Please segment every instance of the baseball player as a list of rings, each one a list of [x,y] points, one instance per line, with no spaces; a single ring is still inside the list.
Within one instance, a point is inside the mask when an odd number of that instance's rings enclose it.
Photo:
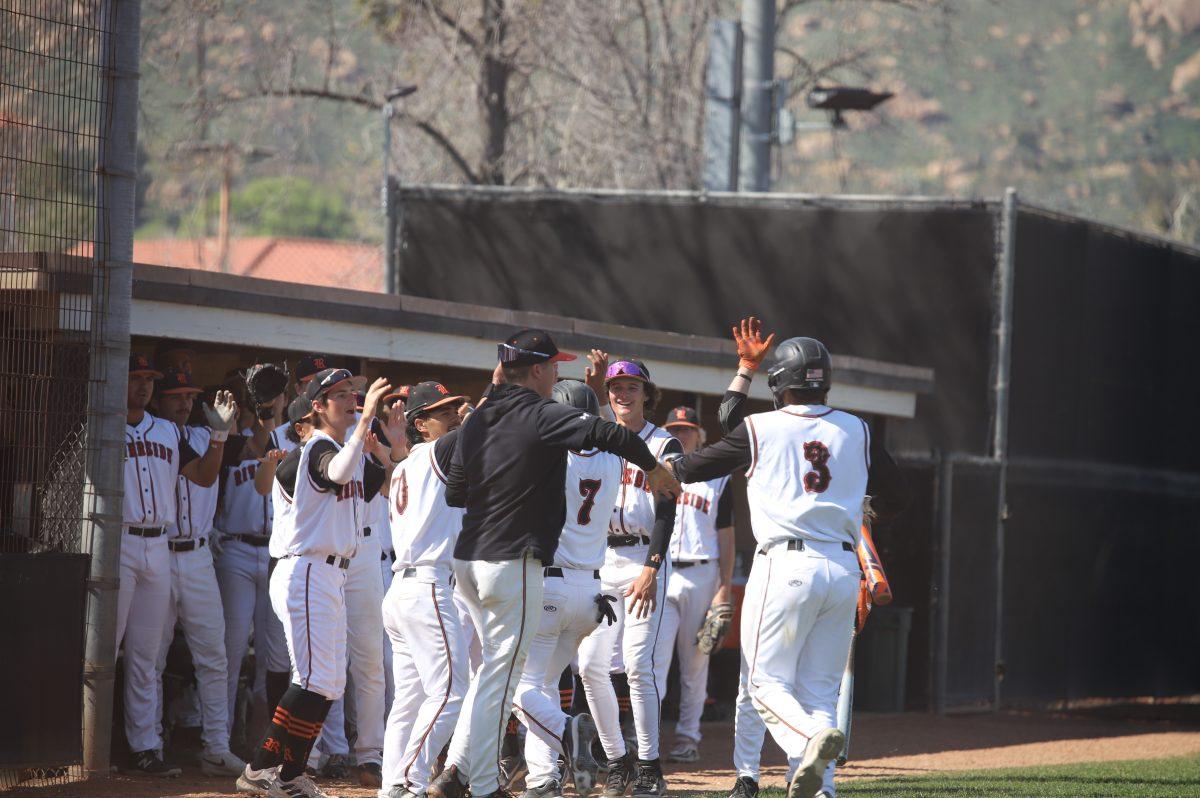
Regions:
[[[221,545],[216,561],[216,572],[221,591],[226,631],[225,641],[228,673],[227,692],[230,732],[233,726],[241,664],[247,651],[252,627],[254,632],[256,673],[253,682],[256,690],[260,680],[265,688],[268,715],[272,715],[290,680],[290,665],[282,625],[272,609],[268,590],[270,561],[268,549],[273,517],[270,490],[276,467],[283,456],[299,444],[311,409],[302,402],[288,406],[287,424],[276,426],[274,417],[264,427],[270,427],[265,454],[259,458],[251,448],[239,462],[225,470],[217,527],[221,530]]]
[[[203,456],[194,451],[177,425],[146,412],[156,380],[163,377],[142,354],[130,354],[125,441],[123,525],[117,623],[117,644],[124,642],[125,694],[125,729],[131,751],[130,773],[153,776],[180,776],[180,769],[165,764],[157,752],[162,747],[157,718],[158,700],[157,667],[171,596],[171,555],[167,545],[166,526],[176,521],[176,480],[181,476],[201,487],[211,486],[217,478],[229,429],[237,416],[237,406],[228,392],[218,392],[212,407],[204,408],[211,430]]]
[[[552,566],[565,515],[566,452],[596,448],[618,454],[645,470],[641,480],[653,490],[673,496],[678,489],[641,438],[628,429],[550,401],[559,362],[575,358],[560,352],[545,330],[521,330],[497,347],[504,383],[491,387],[485,401],[464,421],[447,477],[447,503],[467,508],[454,553],[455,578],[479,630],[487,630],[482,662],[470,688],[451,745],[470,752],[469,782],[472,794],[481,798],[498,793],[498,755],[515,689],[542,606],[544,566]],[[456,778],[456,787],[437,781],[438,795],[453,798],[466,787]],[[653,568],[646,596],[638,595],[637,610],[653,595]],[[569,751],[574,743],[567,738],[563,743]]]
[[[864,497],[870,491],[893,513],[904,505],[904,489],[898,470],[879,442],[872,442],[866,421],[825,405],[832,371],[830,354],[820,342],[810,338],[792,338],[778,345],[768,374],[778,410],[749,416],[718,443],[673,461],[670,467],[686,483],[701,481],[746,468],[748,500],[758,547],[746,588],[740,633],[750,699],[776,741],[798,765],[788,787],[788,798],[812,798],[822,787],[829,766],[844,744],[844,734],[833,725],[838,691],[848,655],[858,597],[860,573],[856,551]]]
[[[393,580],[383,603],[384,625],[390,641],[395,694],[388,717],[384,743],[383,784],[390,798],[425,793],[439,754],[450,739],[459,716],[469,677],[466,633],[453,598],[453,548],[462,525],[463,509],[449,506],[445,501],[446,478],[462,421],[457,409],[468,397],[452,394],[438,382],[426,381],[410,387],[404,407],[413,446],[407,459],[393,471],[389,493],[389,509],[396,555]],[[454,776],[466,763],[466,758],[456,751],[447,757],[447,768]]]
[[[276,510],[269,551],[278,561],[270,581],[271,604],[283,623],[294,680],[280,701],[266,735],[237,782],[238,792],[297,798],[325,798],[303,771],[332,701],[342,696],[347,675],[345,590],[346,572],[359,544],[364,501],[379,491],[387,472],[367,451],[378,453],[379,445],[369,428],[380,400],[390,387],[382,378],[372,385],[357,424],[354,391],[364,382],[344,369],[324,369],[310,380],[303,395],[311,402],[313,430],[307,442],[287,455],[277,469],[272,495]]]
[[[673,644],[679,660],[680,702],[675,744],[667,757],[670,762],[692,763],[699,760],[700,721],[707,695],[709,656],[699,648],[697,635],[710,608],[732,607],[732,578],[735,553],[732,520],[732,493],[727,475],[709,481],[685,486],[677,501],[677,513],[670,549],[671,570],[667,585],[658,656],[669,667]],[[678,406],[670,412],[663,427],[678,439],[685,454],[691,454],[704,443],[704,435],[695,408]]]
[[[617,612],[617,624],[599,626],[579,647],[579,671],[609,765],[604,795],[613,798],[623,796],[632,782],[633,798],[658,798],[666,792],[659,753],[661,699],[665,692],[668,661],[656,651],[663,614],[663,597],[669,573],[668,546],[676,518],[676,499],[655,497],[643,469],[629,461],[624,466],[617,502],[610,516],[605,565],[601,570],[604,593],[619,592],[634,599]],[[682,453],[681,443],[669,433],[646,419],[660,396],[644,364],[635,360],[619,360],[606,367],[607,354],[593,350],[589,377],[595,381],[603,373],[603,389],[609,409],[618,424],[644,439],[655,458]],[[617,701],[610,674],[618,657],[627,673],[637,741],[636,769],[631,768],[618,718]]]
[[[562,673],[576,655],[580,643],[604,620],[609,626],[617,620],[613,606],[621,600],[617,592],[602,593],[599,573],[606,556],[607,522],[617,501],[624,465],[617,455],[595,450],[568,452],[566,475],[566,518],[552,565],[544,569],[543,610],[514,699],[520,717],[529,731],[525,739],[525,758],[528,769],[525,798],[559,798],[563,781],[558,769],[558,755],[565,757],[577,794],[583,796],[591,789],[597,766],[590,752],[596,729],[590,714],[582,713],[570,717],[562,710],[558,687]],[[566,379],[553,386],[553,400],[593,416],[599,416],[599,400],[585,383]]]
[[[200,764],[204,775],[237,775],[246,764],[229,751],[228,709],[226,700],[227,664],[224,642],[225,630],[221,599],[211,551],[219,485],[204,487],[194,484],[183,475],[176,479],[176,516],[166,524],[170,566],[171,590],[157,665],[158,717],[161,736],[162,712],[162,678],[177,619],[182,627],[193,662],[201,708],[203,753]],[[210,433],[208,428],[186,424],[200,389],[194,385],[189,372],[167,367],[156,384],[152,406],[159,417],[178,426],[184,439],[193,450],[202,451],[208,448]]]

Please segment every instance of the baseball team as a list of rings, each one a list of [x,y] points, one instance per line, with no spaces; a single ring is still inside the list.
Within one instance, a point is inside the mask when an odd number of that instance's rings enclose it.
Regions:
[[[301,358],[291,375],[273,365],[234,374],[204,403],[192,377],[192,350],[165,342],[152,358],[130,356],[118,637],[124,652],[124,729],[132,752],[127,772],[149,776],[180,776],[181,770],[163,761],[164,669],[178,627],[196,673],[191,710],[201,728],[203,774],[236,776],[237,792],[284,798],[325,798],[315,779],[354,776],[382,798],[501,798],[524,782],[524,798],[559,798],[568,782],[579,796],[659,798],[668,792],[661,761],[698,762],[709,659],[733,621],[734,546],[731,473],[743,472],[755,546],[740,612],[741,671],[735,720],[733,798],[756,798],[761,750],[768,731],[789,758],[788,798],[834,797],[834,764],[846,740],[835,718],[861,598],[859,549],[865,499],[883,520],[901,512],[908,496],[898,468],[864,420],[826,405],[833,370],[828,350],[813,338],[774,339],[751,317],[733,328],[740,363],[717,414],[725,436],[709,446],[693,407],[672,408],[661,426],[650,420],[661,397],[644,362],[590,350],[584,381],[558,379],[558,363],[574,360],[544,330],[522,329],[500,344],[493,379],[475,403],[432,380],[405,387],[364,379],[316,354]],[[250,687],[271,718],[258,744],[231,744],[251,644]],[[659,752],[661,708],[673,657],[680,674],[679,716],[672,747]],[[751,381],[764,362],[776,410],[750,414],[746,405]]]

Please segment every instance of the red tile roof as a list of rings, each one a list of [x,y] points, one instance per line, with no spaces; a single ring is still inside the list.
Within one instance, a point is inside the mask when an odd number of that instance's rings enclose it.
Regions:
[[[382,254],[380,246],[350,241],[308,238],[249,237],[231,239],[228,273],[289,282],[379,292],[382,282]],[[200,238],[196,239],[160,239],[134,240],[133,262],[219,272],[218,238]]]

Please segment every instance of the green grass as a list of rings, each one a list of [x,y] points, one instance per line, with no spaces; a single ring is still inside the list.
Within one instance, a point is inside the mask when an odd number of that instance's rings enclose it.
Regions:
[[[1200,795],[1200,756],[1157,760],[1114,762],[1012,769],[954,772],[918,777],[855,780],[838,785],[839,798],[866,796],[885,798],[939,798],[943,796],[1017,796],[1024,798],[1194,798]],[[784,798],[783,789],[772,788],[761,791],[762,798]],[[728,793],[710,793],[703,798],[724,798]]]

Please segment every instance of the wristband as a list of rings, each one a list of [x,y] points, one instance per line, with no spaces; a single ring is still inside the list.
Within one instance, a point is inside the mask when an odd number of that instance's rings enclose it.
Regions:
[[[747,365],[745,361],[740,361],[737,376],[751,381],[756,370],[756,366]]]
[[[212,430],[210,434],[210,444],[223,444],[228,437],[228,430]]]

